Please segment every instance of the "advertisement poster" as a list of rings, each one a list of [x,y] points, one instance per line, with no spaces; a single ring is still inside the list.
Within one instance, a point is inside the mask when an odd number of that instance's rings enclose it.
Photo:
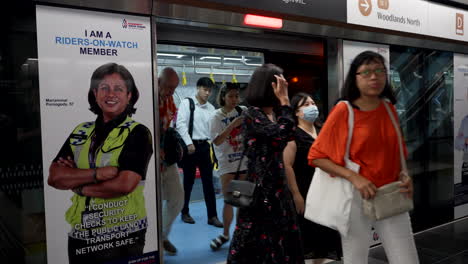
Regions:
[[[455,210],[454,214],[455,218],[459,218],[468,215],[468,55],[458,54],[454,54],[454,142],[454,188],[455,195],[454,200]]]
[[[153,137],[153,105],[150,19],[145,17],[44,6],[36,6],[42,141],[48,263],[159,263],[157,230],[154,152]]]
[[[349,41],[343,41],[343,81],[345,80],[351,64],[355,57],[361,53],[365,51],[371,51],[376,52],[383,56],[385,60],[385,62],[387,69],[390,69],[389,65],[390,53],[390,49],[388,45],[377,44],[361,42]],[[371,237],[371,247],[380,243],[379,235],[377,233],[374,228],[372,228]]]

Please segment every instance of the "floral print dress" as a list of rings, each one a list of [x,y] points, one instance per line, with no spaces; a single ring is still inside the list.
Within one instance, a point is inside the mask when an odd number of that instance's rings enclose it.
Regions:
[[[278,116],[277,123],[271,122],[261,108],[251,107],[244,112],[245,118],[243,132],[247,151],[244,158],[248,158],[248,171],[247,180],[257,183],[253,204],[249,207],[240,209],[235,230],[229,252],[227,263],[236,264],[261,263],[268,264],[277,263],[282,264],[295,263],[304,263],[301,238],[297,222],[297,217],[291,194],[288,189],[283,162],[283,151],[288,142],[293,138],[295,123],[293,117],[293,110],[287,106],[281,106],[277,112]]]

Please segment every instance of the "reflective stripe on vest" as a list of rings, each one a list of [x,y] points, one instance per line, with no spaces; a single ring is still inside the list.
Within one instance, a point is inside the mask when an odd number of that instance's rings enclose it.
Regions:
[[[144,195],[143,196],[144,181],[141,181],[137,187],[129,194],[114,198],[102,199],[104,198],[90,198],[88,207],[86,201],[87,197],[80,196],[75,193],[71,199],[72,204],[66,213],[66,219],[73,229],[69,236],[82,238],[99,236],[112,230],[116,232],[135,232],[146,228],[146,213]],[[97,148],[95,158],[96,167],[114,166],[119,167],[118,160],[129,134],[140,123],[134,122],[131,118],[127,117],[123,122],[111,131],[101,146]],[[85,122],[76,127],[72,134],[82,135],[82,137],[70,139],[69,143],[74,155],[75,164],[81,169],[90,169],[89,152],[92,137],[95,132],[95,122]],[[86,233],[87,237],[83,237]]]

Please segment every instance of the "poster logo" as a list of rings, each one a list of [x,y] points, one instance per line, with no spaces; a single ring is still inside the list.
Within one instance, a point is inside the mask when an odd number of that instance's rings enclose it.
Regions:
[[[363,16],[369,16],[372,10],[372,5],[371,0],[358,0],[359,10]]]
[[[389,6],[389,0],[378,0],[378,7],[381,9],[388,10]]]
[[[134,29],[141,30],[146,28],[147,27],[143,24],[139,23],[135,23],[129,22],[125,19],[123,19],[122,26],[122,28],[127,29],[127,28],[130,29]]]
[[[377,48],[377,53],[381,54],[385,54],[389,51],[388,50],[387,48],[379,48],[381,47]]]
[[[464,34],[464,14],[456,13],[456,34],[459,35],[463,36]]]

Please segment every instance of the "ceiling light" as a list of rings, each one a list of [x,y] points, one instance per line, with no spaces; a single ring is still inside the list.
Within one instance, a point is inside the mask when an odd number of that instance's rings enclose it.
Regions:
[[[157,56],[173,57],[175,57],[179,59],[183,57],[185,57],[185,55],[179,54],[163,53],[157,53]]]
[[[235,61],[241,61],[244,59],[240,58],[233,58],[225,57],[224,60],[228,61],[226,60]]]
[[[200,60],[206,60],[204,59],[211,60],[220,60],[221,58],[222,57],[208,56],[203,56],[205,57],[201,57]]]

